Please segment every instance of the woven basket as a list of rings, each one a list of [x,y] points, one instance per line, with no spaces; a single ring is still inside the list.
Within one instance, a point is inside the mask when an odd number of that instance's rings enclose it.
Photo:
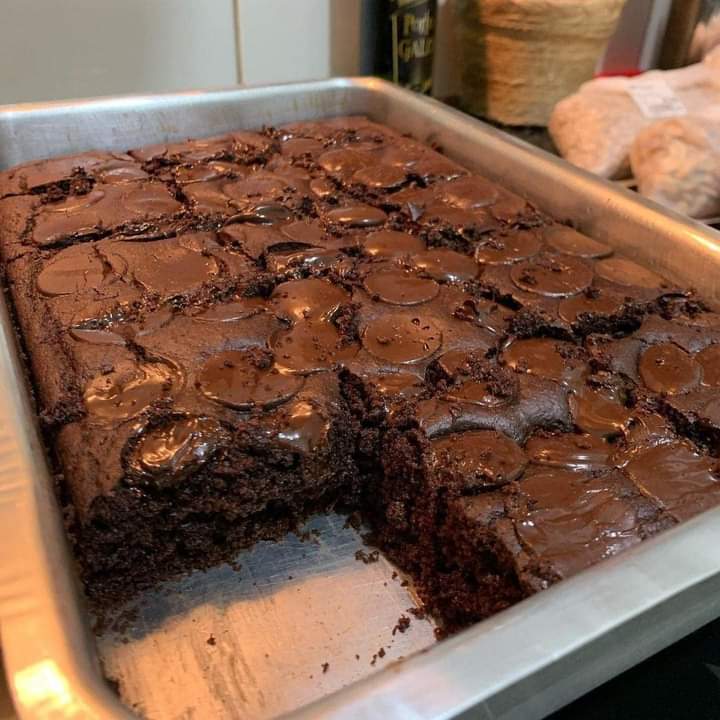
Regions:
[[[616,25],[625,0],[456,0],[457,28],[462,58],[462,104],[467,111],[510,125],[546,125],[556,102],[573,92],[585,81],[592,77],[596,64]]]

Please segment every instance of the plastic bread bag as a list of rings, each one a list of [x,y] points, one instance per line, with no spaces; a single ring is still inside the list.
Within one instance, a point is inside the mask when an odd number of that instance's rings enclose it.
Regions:
[[[699,61],[712,50],[720,44],[720,10],[715,9],[712,15],[706,19],[698,23],[693,33],[688,52],[688,59],[693,62]]]
[[[720,104],[720,56],[717,48],[701,63],[670,71],[651,71],[637,77],[598,78],[583,84],[577,92],[559,102],[554,108],[549,125],[549,131],[561,155],[574,164],[606,178],[621,178],[629,175],[629,153],[636,136],[645,128],[662,117],[699,113],[710,105]]]
[[[707,218],[720,214],[720,105],[715,105],[699,114],[656,121],[640,131],[632,146],[630,154],[631,167],[641,194],[677,211],[698,218]]]

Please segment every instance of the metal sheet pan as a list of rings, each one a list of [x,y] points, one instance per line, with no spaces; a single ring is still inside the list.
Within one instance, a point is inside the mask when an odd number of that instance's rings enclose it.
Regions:
[[[539,718],[720,615],[720,508],[556,586],[448,640],[433,644],[431,624],[414,620],[408,633],[392,635],[393,623],[413,599],[385,560],[365,565],[354,558],[360,539],[334,515],[312,520],[319,538],[307,544],[292,536],[278,544],[263,544],[240,556],[240,575],[225,566],[166,585],[140,600],[121,625],[107,627],[95,643],[77,589],[6,306],[0,305],[0,616],[3,651],[10,685],[21,715],[30,718],[131,718],[134,709],[152,718],[259,717],[288,713],[297,718],[447,718],[465,714],[483,718]],[[585,173],[436,102],[372,79],[351,79],[263,88],[93,100],[0,108],[0,167],[36,158],[100,147],[123,149],[141,144],[338,114],[361,113],[423,139],[438,142],[451,157],[522,194],[558,218],[574,221],[580,228],[683,283],[694,285],[707,299],[720,305],[720,235]],[[98,650],[108,674],[118,680],[127,706],[123,706],[101,677]],[[387,655],[370,664],[382,645]]]

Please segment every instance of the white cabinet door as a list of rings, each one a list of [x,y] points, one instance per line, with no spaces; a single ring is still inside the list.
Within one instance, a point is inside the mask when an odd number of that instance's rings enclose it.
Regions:
[[[238,36],[242,82],[250,85],[326,78],[335,75],[357,74],[359,60],[360,0],[237,0]]]
[[[134,92],[164,91],[234,84],[238,80],[235,38],[234,0],[1,0],[0,5],[0,104],[6,103]]]

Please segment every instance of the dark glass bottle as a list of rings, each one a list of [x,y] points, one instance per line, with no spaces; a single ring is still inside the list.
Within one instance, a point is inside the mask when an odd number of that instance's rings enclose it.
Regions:
[[[380,76],[417,92],[429,94],[432,89],[432,72],[437,0],[365,0],[363,22],[363,67],[365,72]]]

